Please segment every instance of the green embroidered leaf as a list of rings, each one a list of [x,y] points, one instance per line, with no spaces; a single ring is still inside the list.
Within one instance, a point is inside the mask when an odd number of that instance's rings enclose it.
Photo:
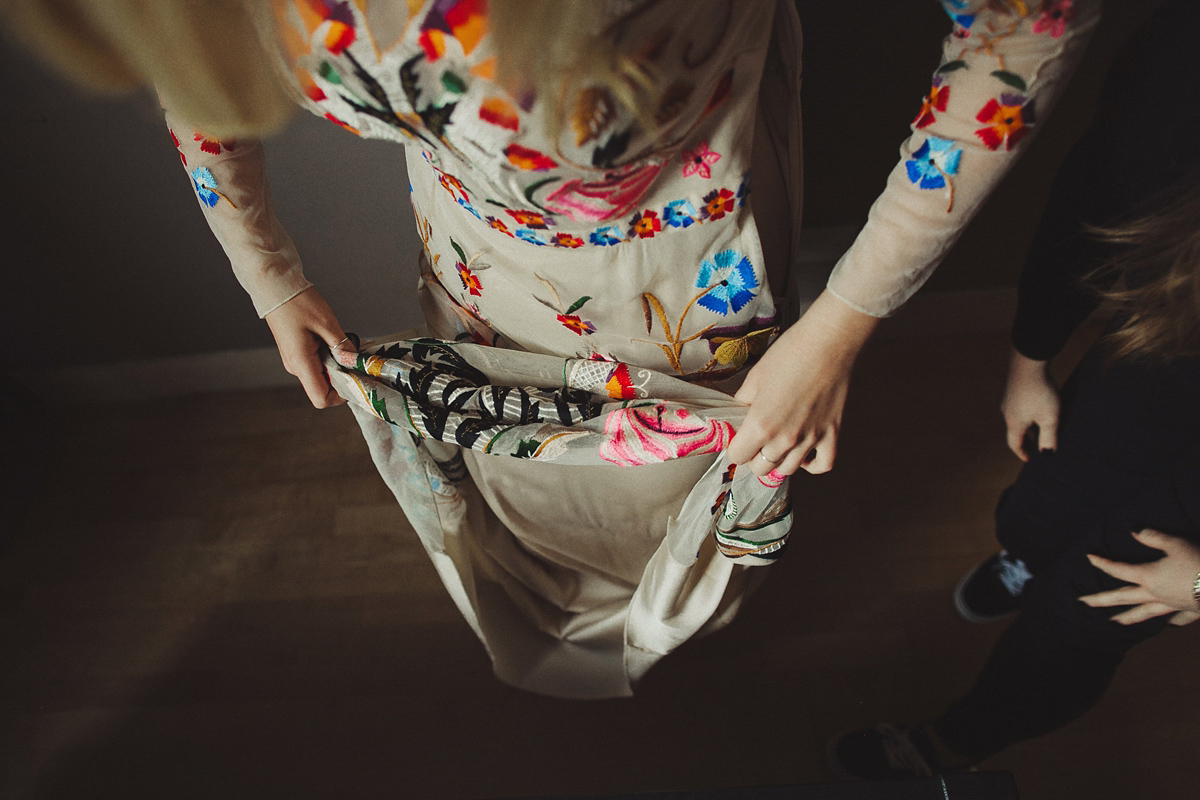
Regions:
[[[339,85],[342,83],[341,78],[339,74],[328,61],[322,61],[319,70],[320,77],[331,83]]]
[[[462,94],[466,92],[467,87],[466,83],[463,79],[452,72],[447,71],[443,73],[441,80],[443,87],[449,91],[458,94]]]
[[[367,360],[367,355],[363,353],[359,353],[356,360],[355,369],[359,371],[366,372],[367,367],[366,358]]]
[[[450,241],[453,248],[458,255],[461,262],[465,264],[469,261],[461,247],[451,238]]]
[[[390,424],[395,424],[388,413],[385,401],[379,397],[377,391],[373,389],[368,392],[368,398],[372,408],[379,417]]]
[[[517,450],[513,455],[518,458],[530,458],[535,454],[540,444],[535,438],[530,438],[519,441]]]
[[[506,209],[509,207],[507,205],[499,201],[489,198],[485,198],[485,202],[491,205]]]
[[[1023,92],[1027,92],[1027,83],[1019,76],[1014,73],[1002,70],[996,70],[991,73],[991,75],[1006,84]]]
[[[582,296],[569,307],[565,313],[568,315],[572,314],[581,308],[588,301],[593,298],[590,296]]]
[[[967,63],[962,60],[955,60],[942,65],[935,71],[935,74],[943,74],[968,67]]]
[[[527,186],[524,191],[524,195],[529,202],[534,205],[538,205],[533,198],[533,194],[541,187],[549,183],[559,180],[558,176],[551,176],[535,182]],[[538,207],[541,208],[540,204]]]

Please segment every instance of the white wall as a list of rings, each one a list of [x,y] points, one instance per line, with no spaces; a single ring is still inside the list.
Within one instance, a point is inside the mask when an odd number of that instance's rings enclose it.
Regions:
[[[258,320],[208,229],[154,101],[147,97],[99,98],[84,94],[51,75],[11,42],[0,39],[0,79],[7,96],[0,117],[0,334],[0,372],[28,366],[38,352],[86,364],[259,347],[272,343],[265,324]],[[411,289],[416,284],[415,255],[420,245],[412,222],[402,148],[395,143],[363,141],[312,115],[298,113],[285,130],[266,144],[277,213],[298,244],[309,278],[322,290],[347,329],[375,336],[413,326],[420,316]]]

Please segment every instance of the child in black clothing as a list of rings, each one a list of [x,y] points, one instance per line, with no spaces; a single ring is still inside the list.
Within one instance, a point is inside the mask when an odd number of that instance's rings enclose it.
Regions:
[[[931,724],[902,727],[883,725],[846,734],[830,744],[831,767],[854,777],[878,778],[962,768],[1018,742],[1055,730],[1082,715],[1102,697],[1126,651],[1173,623],[1182,625],[1200,618],[1200,143],[1200,65],[1191,42],[1200,25],[1200,3],[1169,1],[1125,49],[1110,76],[1097,121],[1062,166],[1022,276],[1009,379],[1003,406],[1010,446],[1027,464],[997,508],[997,535],[1003,550],[966,575],[955,593],[956,607],[972,622],[1020,613],[994,649],[974,687]],[[1119,309],[1109,331],[1077,367],[1060,396],[1046,376],[1046,365],[1104,294],[1086,285],[1104,287]]]

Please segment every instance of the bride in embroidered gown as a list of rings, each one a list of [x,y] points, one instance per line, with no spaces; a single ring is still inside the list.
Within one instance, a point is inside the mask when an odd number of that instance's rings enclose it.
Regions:
[[[318,407],[349,401],[377,463],[458,606],[487,649],[499,678],[523,688],[566,697],[626,696],[649,666],[688,638],[728,623],[761,570],[782,553],[792,518],[787,475],[831,467],[850,367],[877,319],[897,309],[923,282],[1003,173],[1069,73],[1097,13],[1089,0],[942,0],[953,25],[932,85],[866,227],[800,321],[786,328],[789,265],[796,261],[800,198],[799,23],[792,3],[767,0],[605,0],[571,12],[593,66],[552,76],[505,71],[504,26],[532,25],[518,3],[480,0],[273,0],[268,11],[248,2],[267,55],[302,105],[356,135],[394,140],[407,146],[412,203],[423,246],[416,275],[429,336],[351,346],[334,314],[303,275],[294,247],[271,213],[260,144],[208,135],[207,120],[160,79],[168,122],[205,214],[286,361]]]

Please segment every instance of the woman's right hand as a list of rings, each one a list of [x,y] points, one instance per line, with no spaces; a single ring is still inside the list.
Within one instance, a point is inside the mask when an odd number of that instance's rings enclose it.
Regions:
[[[315,408],[326,408],[346,403],[331,386],[320,353],[321,348],[352,350],[347,337],[328,304],[315,288],[310,287],[267,314],[265,318],[275,339],[286,371],[298,378]]]
[[[1042,451],[1056,449],[1060,404],[1059,393],[1047,374],[1047,362],[1030,359],[1014,350],[1011,358],[1007,382],[1001,406],[1001,411],[1007,427],[1007,442],[1010,449],[1023,461],[1029,461],[1029,456],[1022,445],[1031,427],[1037,426],[1037,450]]]

